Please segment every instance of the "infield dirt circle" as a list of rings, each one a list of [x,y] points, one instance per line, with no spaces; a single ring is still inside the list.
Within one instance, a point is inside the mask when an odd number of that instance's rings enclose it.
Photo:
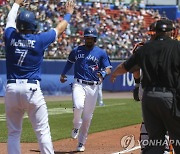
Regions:
[[[88,138],[86,144],[86,148],[85,152],[82,153],[86,154],[108,154],[117,153],[124,150],[121,145],[121,140],[124,136],[129,135],[127,136],[132,135],[135,137],[135,141],[139,140],[140,125],[138,124],[139,125],[135,125],[122,128],[100,132],[91,134],[88,135]],[[55,154],[69,154],[78,153],[77,151],[76,153],[77,140],[71,139],[64,139],[57,141],[53,142],[54,150],[55,150]],[[22,154],[33,154],[39,153],[39,148],[37,143],[23,143],[21,144]],[[104,99],[109,98],[132,98],[132,93],[109,93],[105,92],[104,91],[103,96]],[[46,101],[51,100],[67,100],[71,99],[71,96],[58,96],[60,97],[54,96],[49,96],[45,97]],[[0,153],[3,154],[7,154],[7,144],[5,143],[0,143]],[[138,154],[140,153],[140,149],[138,149],[125,153],[128,154]],[[138,146],[138,142],[135,142],[135,146]]]

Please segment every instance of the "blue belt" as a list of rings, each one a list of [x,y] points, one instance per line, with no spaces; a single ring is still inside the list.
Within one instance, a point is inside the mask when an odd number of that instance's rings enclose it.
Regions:
[[[16,83],[16,79],[9,79],[8,81],[7,79],[7,84],[14,83]],[[37,84],[37,81],[35,80],[27,80],[27,83]]]

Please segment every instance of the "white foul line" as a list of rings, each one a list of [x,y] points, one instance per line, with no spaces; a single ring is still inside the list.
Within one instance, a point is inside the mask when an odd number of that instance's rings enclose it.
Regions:
[[[112,154],[121,154],[125,153],[136,150],[142,148],[140,146],[136,146],[134,148],[127,150],[125,150],[115,153]]]

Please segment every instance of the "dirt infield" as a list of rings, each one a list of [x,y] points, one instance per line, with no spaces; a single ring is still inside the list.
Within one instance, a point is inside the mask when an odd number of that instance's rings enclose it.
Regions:
[[[123,136],[128,135],[134,135],[137,140],[139,136],[139,129],[140,125],[134,125],[132,126],[126,127],[119,129],[105,131],[92,134],[89,135],[88,138],[86,145],[86,149],[84,153],[85,154],[109,154],[116,153],[123,150],[123,149],[121,146],[120,142]],[[74,150],[76,149],[77,141],[78,140],[68,139],[62,139],[64,140],[57,141],[53,143],[55,151],[55,154],[69,154],[78,153]],[[21,146],[22,150],[22,154],[32,154],[39,153],[38,146],[38,144],[36,143],[22,143]],[[7,152],[5,143],[1,143],[0,146],[0,153],[2,154],[6,154]],[[135,150],[128,153],[125,154],[138,154],[139,152],[139,150]]]
[[[110,154],[119,152],[124,150],[121,145],[121,139],[126,135],[133,135],[135,138],[135,140],[138,140],[139,136],[140,125],[132,125],[134,126],[130,126],[118,129],[110,130],[102,132],[91,134],[88,135],[88,139],[86,145],[86,149],[84,153],[85,154]],[[62,140],[53,142],[54,147],[55,151],[55,154],[69,154],[78,153],[75,151],[77,144],[77,140],[69,139],[64,139]],[[40,153],[39,152],[37,143],[22,143],[21,146],[22,150],[22,154]],[[109,98],[132,98],[132,93],[125,93],[127,92],[121,93],[113,93],[105,92],[104,91],[103,96],[104,99]],[[46,101],[57,100],[71,100],[71,96],[69,95],[67,96],[45,96]],[[6,143],[0,143],[0,153],[2,154],[6,154],[7,152],[6,147]],[[137,154],[139,153],[139,149],[137,150],[126,153],[127,154]],[[2,102],[4,98],[1,98],[0,102]],[[136,145],[138,144],[136,141]]]

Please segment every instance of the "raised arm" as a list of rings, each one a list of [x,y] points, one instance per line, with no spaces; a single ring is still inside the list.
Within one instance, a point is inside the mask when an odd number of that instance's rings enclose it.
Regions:
[[[7,17],[7,21],[6,28],[11,27],[17,28],[16,27],[16,19],[18,11],[19,8],[22,3],[23,5],[23,1],[25,0],[16,0],[13,5]]]
[[[56,29],[58,37],[63,31],[64,33],[64,31],[66,28],[69,22],[70,22],[71,16],[74,11],[75,4],[74,1],[70,0],[71,1],[67,1],[65,7],[66,5],[66,14],[64,15],[64,19],[57,25],[55,29]]]

